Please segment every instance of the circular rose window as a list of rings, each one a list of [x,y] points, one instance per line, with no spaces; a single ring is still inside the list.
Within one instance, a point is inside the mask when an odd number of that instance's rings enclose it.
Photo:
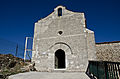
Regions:
[[[61,31],[59,31],[58,34],[60,35],[64,32]]]

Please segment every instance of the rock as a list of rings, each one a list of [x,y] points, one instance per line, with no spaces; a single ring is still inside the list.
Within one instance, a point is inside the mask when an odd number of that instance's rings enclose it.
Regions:
[[[2,78],[3,79],[8,78],[6,77],[13,74],[24,72],[26,72],[30,71],[29,64],[30,64],[30,60],[29,62],[28,60],[24,62],[25,61],[21,58],[16,57],[10,54],[5,54],[7,55],[3,54],[0,54],[0,71],[1,75],[0,73],[0,79]],[[28,66],[27,70],[26,67],[26,66]],[[5,78],[3,78],[3,77],[4,77]]]

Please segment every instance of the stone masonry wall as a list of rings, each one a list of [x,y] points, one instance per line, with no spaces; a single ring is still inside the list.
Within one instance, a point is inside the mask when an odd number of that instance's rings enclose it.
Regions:
[[[97,43],[96,45],[96,49],[97,59],[103,61],[109,61],[116,62],[120,62],[120,42],[107,42],[103,43]]]
[[[96,58],[95,55],[95,49],[94,36],[94,32],[86,28],[85,19],[84,13],[73,12],[68,10],[65,7],[59,6],[53,10],[55,11],[51,13],[51,14],[35,23],[34,36],[33,44],[32,59],[35,63],[35,68],[39,71],[55,71],[60,69],[56,68],[55,67],[55,52],[60,49],[62,49],[65,53],[65,66],[64,70],[67,71],[76,71],[85,72],[87,68],[88,64],[88,60],[93,60]],[[61,8],[62,8],[62,16],[58,16],[58,9]],[[58,33],[61,32],[62,32],[62,34]],[[87,55],[90,54],[90,56]]]

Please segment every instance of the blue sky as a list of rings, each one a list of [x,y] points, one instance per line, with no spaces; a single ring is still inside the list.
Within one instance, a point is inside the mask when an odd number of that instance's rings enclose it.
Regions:
[[[115,41],[120,41],[120,4],[120,0],[0,0],[0,38],[1,38],[18,43],[24,45],[25,39],[26,36],[31,37],[33,37],[34,27],[34,23],[38,21],[41,18],[43,18],[50,14],[54,9],[56,6],[61,5],[65,6],[67,9],[72,11],[79,12],[84,12],[86,17],[87,23],[88,28],[94,31],[95,33],[96,42]]]

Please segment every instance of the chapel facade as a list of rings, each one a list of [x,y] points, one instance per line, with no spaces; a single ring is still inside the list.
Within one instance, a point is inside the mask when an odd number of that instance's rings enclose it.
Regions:
[[[86,21],[84,13],[73,12],[68,10],[65,7],[61,6],[57,6],[51,14],[35,23],[34,32],[33,48],[32,55],[32,61],[35,62],[35,66],[36,70],[41,71],[53,72],[56,71],[75,72],[85,72],[87,69],[89,60],[96,60],[96,52],[95,43],[94,32],[90,30],[86,27]]]

